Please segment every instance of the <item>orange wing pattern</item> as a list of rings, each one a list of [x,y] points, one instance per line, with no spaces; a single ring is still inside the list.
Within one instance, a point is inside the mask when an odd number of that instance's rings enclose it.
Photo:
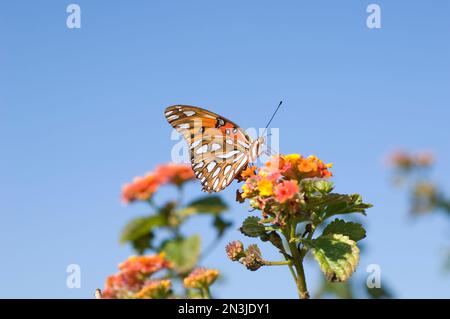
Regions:
[[[192,167],[197,177],[201,182],[203,186],[203,190],[209,192],[219,192],[228,186],[235,178],[249,163],[249,153],[252,143],[251,138],[237,125],[231,121],[225,118],[207,110],[198,107],[185,105],[176,105],[166,108],[165,113],[166,118],[175,129],[184,136],[190,148],[191,162]]]

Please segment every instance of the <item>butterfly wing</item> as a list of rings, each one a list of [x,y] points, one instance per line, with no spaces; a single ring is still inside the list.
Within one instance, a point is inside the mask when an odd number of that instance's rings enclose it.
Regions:
[[[185,105],[176,105],[168,107],[165,111],[166,118],[169,122],[178,132],[182,134],[188,143],[190,150],[192,167],[197,177],[201,182],[205,191],[210,192],[218,192],[227,187],[244,168],[248,165],[250,157],[249,154],[251,148],[252,142],[251,138],[237,125],[231,121],[219,115],[204,109],[198,107]]]

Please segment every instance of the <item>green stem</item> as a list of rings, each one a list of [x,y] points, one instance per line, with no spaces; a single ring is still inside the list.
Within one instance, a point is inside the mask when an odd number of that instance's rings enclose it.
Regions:
[[[288,260],[284,261],[266,261],[264,260],[263,262],[265,266],[283,266],[288,265],[292,266],[292,262]]]
[[[297,248],[295,243],[291,242],[292,235],[293,233],[295,237],[296,224],[289,224],[288,227],[289,233],[287,232],[284,234],[288,243],[293,260],[292,261],[297,274],[297,284],[299,296],[302,299],[307,299],[309,298],[303,265],[303,260],[304,256]]]
[[[211,299],[211,297],[209,287],[205,286],[200,289],[201,290],[201,294],[203,299]]]
[[[299,285],[298,282],[297,276],[294,270],[292,262],[289,258],[287,253],[283,246],[282,248],[281,246],[281,250],[283,253],[285,258],[288,263],[288,266],[291,274],[297,287],[297,291],[300,298],[300,292],[301,290]],[[283,231],[283,235],[285,235],[284,233]]]

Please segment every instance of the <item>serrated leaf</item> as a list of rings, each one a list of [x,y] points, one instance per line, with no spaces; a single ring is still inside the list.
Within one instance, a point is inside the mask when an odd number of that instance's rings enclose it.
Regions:
[[[321,236],[314,240],[305,241],[308,246],[312,248],[312,253],[317,262],[318,262],[321,269],[327,279],[332,282],[345,282],[353,273],[355,271],[359,261],[359,250],[355,242],[348,237],[340,234],[328,234],[330,235]]]
[[[266,233],[265,228],[262,224],[259,223],[260,220],[261,219],[255,216],[251,216],[247,218],[246,218],[243,223],[240,229],[241,232],[245,235],[249,237],[258,237],[263,235]]]
[[[365,215],[365,210],[373,206],[371,204],[363,203],[362,198],[359,194],[354,194],[350,195],[344,194],[331,193],[325,195],[310,197],[307,202],[304,209],[308,211],[314,212],[319,215],[321,220],[323,220],[332,216],[342,214],[357,213],[361,213]]]
[[[220,196],[206,196],[190,203],[184,208],[177,212],[180,216],[185,217],[195,214],[205,214],[207,213],[217,215],[222,213],[228,209],[227,205]]]
[[[151,232],[152,228],[166,226],[167,222],[165,217],[161,215],[152,215],[152,216],[136,218],[127,223],[121,234],[120,239],[120,243],[125,243],[131,241],[135,241]]]
[[[352,240],[357,242],[357,241],[361,240],[366,237],[366,232],[362,225],[358,223],[352,222],[347,222],[341,219],[335,219],[334,221],[327,225],[322,234],[322,235],[335,234],[341,234],[347,236]]]
[[[188,238],[179,239],[167,241],[162,248],[162,251],[166,254],[166,258],[173,263],[173,268],[176,272],[180,274],[184,274],[188,272],[194,268],[197,264],[200,253],[200,248],[201,244],[199,235],[195,235]]]

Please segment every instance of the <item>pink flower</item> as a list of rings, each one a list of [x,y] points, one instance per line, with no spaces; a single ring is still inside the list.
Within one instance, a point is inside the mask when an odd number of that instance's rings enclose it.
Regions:
[[[287,180],[289,181],[284,181],[275,186],[275,197],[278,202],[283,203],[293,198],[295,194],[299,192],[298,182],[294,180]]]

